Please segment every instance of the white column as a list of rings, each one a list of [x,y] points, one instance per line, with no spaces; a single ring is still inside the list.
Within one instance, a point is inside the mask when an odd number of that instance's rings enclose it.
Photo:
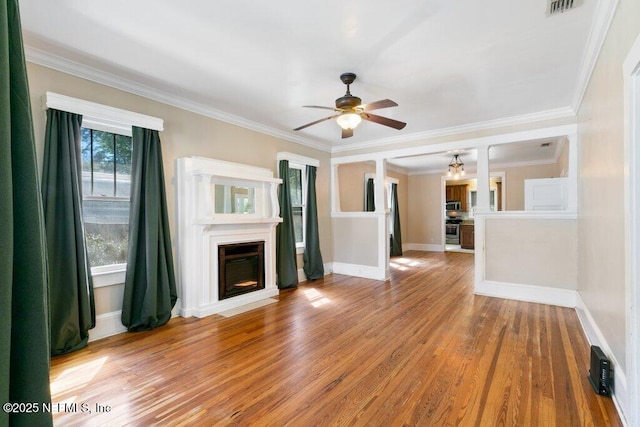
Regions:
[[[382,159],[377,159],[376,164],[375,195],[375,203],[378,222],[378,268],[382,270],[386,281],[390,278],[390,244],[388,224],[389,206],[387,205],[388,201],[386,179],[386,160]]]
[[[330,196],[331,204],[331,212],[334,213],[341,212],[340,203],[339,196],[340,198],[339,182],[338,163],[331,166],[330,180],[331,192]]]
[[[389,208],[387,205],[388,198],[386,194],[386,187],[385,183],[386,179],[386,160],[380,159],[376,161],[376,168],[375,191],[375,202],[376,212],[381,213],[387,212]]]
[[[479,147],[477,150],[477,190],[476,213],[483,213],[490,212],[490,187],[489,156],[489,147]]]

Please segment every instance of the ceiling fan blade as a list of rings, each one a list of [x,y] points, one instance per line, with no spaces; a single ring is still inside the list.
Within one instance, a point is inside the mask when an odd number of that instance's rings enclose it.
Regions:
[[[342,138],[348,138],[353,136],[353,129],[342,129]]]
[[[328,120],[332,119],[338,116],[339,115],[332,115],[334,116],[329,116],[315,121],[304,125],[294,129],[294,131],[297,131],[305,128],[322,122]]]
[[[306,105],[302,107],[305,108],[312,108],[329,110],[339,112],[343,111],[343,110],[335,108],[336,107],[316,106],[318,105]]]
[[[386,108],[399,106],[398,105],[397,103],[393,101],[388,99],[383,99],[385,100],[381,100],[366,104],[360,106],[363,110],[368,111],[372,110]]]
[[[402,122],[392,119],[372,114],[368,113],[362,113],[361,115],[362,119],[366,120],[387,126],[394,128],[399,130],[404,128],[406,125],[406,123]]]

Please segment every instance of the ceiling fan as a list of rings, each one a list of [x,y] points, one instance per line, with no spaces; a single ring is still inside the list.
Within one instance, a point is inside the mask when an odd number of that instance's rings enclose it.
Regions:
[[[336,108],[312,105],[302,106],[308,108],[314,108],[330,110],[334,111],[336,114],[317,120],[294,129],[296,131],[335,118],[338,124],[342,129],[342,138],[347,138],[353,136],[353,131],[363,119],[369,121],[391,127],[399,130],[405,127],[407,123],[369,113],[368,111],[398,106],[396,102],[386,99],[362,105],[359,97],[353,96],[350,92],[350,85],[356,80],[356,74],[350,73],[343,73],[340,77],[341,81],[347,85],[347,89],[346,94],[335,101]]]

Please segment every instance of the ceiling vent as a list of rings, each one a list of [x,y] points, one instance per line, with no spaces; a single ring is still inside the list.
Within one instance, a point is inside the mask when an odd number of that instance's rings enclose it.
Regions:
[[[540,147],[541,146],[543,148],[549,147],[551,146],[551,142],[544,142],[546,143],[541,143]]]
[[[548,16],[560,14],[566,11],[577,8],[579,6],[583,3],[583,0],[547,0],[547,14]]]

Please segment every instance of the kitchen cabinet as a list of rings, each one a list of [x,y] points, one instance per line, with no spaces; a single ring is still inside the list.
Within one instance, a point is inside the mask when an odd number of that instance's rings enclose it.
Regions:
[[[461,211],[468,211],[467,202],[467,196],[468,190],[467,192],[468,185],[446,185],[446,202],[453,201],[460,201],[461,205]]]
[[[462,249],[474,249],[475,241],[475,233],[473,224],[461,224],[460,227],[460,244]]]

